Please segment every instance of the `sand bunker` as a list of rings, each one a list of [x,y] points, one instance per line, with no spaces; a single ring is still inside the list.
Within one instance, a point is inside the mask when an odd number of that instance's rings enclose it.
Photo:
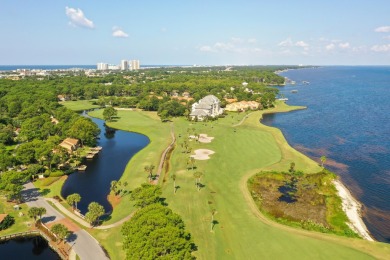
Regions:
[[[194,151],[195,155],[191,155],[190,157],[192,157],[197,160],[206,160],[210,159],[210,156],[208,156],[215,153],[215,152],[211,150],[205,149],[198,149]]]
[[[199,142],[204,143],[210,143],[214,138],[215,137],[210,137],[206,135],[208,134],[201,134],[200,133],[199,138],[193,135],[190,135],[189,138],[194,139],[198,139]]]

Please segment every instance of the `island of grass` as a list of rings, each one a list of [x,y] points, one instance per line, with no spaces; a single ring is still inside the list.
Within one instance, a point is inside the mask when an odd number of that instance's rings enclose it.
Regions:
[[[332,233],[352,237],[360,237],[347,225],[348,219],[343,210],[341,205],[341,201],[334,186],[333,181],[336,177],[334,174],[326,170],[316,173],[309,174],[291,169],[289,172],[278,172],[274,171],[260,172],[249,179],[248,183],[248,187],[255,202],[263,214],[280,223],[315,231],[326,233]]]

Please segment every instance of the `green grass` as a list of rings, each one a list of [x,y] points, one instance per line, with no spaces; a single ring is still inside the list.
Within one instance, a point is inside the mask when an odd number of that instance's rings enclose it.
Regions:
[[[198,192],[195,187],[194,182],[193,172],[185,169],[188,155],[181,152],[180,146],[173,152],[171,163],[171,173],[177,174],[176,185],[180,186],[176,195],[173,194],[172,180],[169,179],[164,188],[164,194],[170,207],[176,212],[182,216],[199,249],[195,254],[200,259],[316,259],[320,258],[371,259],[370,255],[345,245],[358,245],[368,246],[369,242],[358,240],[350,240],[340,237],[298,230],[280,225],[266,219],[259,218],[257,209],[247,192],[246,182],[249,177],[261,169],[287,170],[291,161],[296,162],[296,169],[312,172],[320,170],[319,165],[290,147],[279,130],[275,128],[271,128],[258,124],[263,112],[255,112],[250,115],[241,126],[233,127],[245,114],[228,115],[225,119],[205,124],[200,122],[191,124],[183,119],[175,120],[175,133],[183,136],[178,138],[178,143],[187,136],[186,129],[194,127],[196,133],[205,133],[216,138],[209,144],[202,144],[193,142],[194,149],[202,148],[211,149],[215,152],[208,161],[196,161],[197,169],[205,174],[201,182],[205,187]],[[211,209],[217,209],[215,219],[219,222],[210,233]],[[279,105],[274,112],[282,112],[288,109],[285,105]],[[371,252],[377,251],[375,245]],[[390,248],[385,245],[386,251]]]
[[[226,118],[210,123],[191,123],[182,118],[174,119],[174,129],[177,140],[177,145],[171,156],[169,174],[175,173],[177,177],[176,184],[180,187],[174,196],[172,180],[167,175],[166,182],[159,180],[163,188],[163,194],[170,208],[182,216],[199,250],[194,254],[200,259],[271,259],[373,259],[372,255],[384,259],[390,254],[390,246],[382,243],[371,243],[358,239],[351,239],[293,228],[273,222],[259,212],[247,189],[247,180],[253,175],[261,170],[286,170],[294,160],[297,170],[308,172],[316,172],[320,170],[318,164],[289,146],[279,129],[267,127],[258,123],[263,113],[259,111],[249,115],[242,125],[236,126],[246,114],[229,114]],[[161,123],[156,113],[136,111],[118,111],[119,121],[109,123],[110,127],[142,133],[150,137],[151,143],[133,157],[127,166],[121,180],[129,183],[128,189],[133,189],[147,180],[144,166],[151,163],[157,166],[163,151],[171,141],[169,123]],[[193,171],[186,171],[186,161],[189,155],[181,152],[180,144],[188,135],[187,128],[195,128],[195,133],[205,133],[216,138],[209,144],[190,142],[193,149],[204,148],[215,151],[210,160],[196,162],[197,170],[205,173],[200,182],[206,186],[198,192],[194,184]],[[122,239],[119,227],[108,230],[96,230],[90,231],[108,251],[112,259],[124,259],[124,254],[121,247]],[[130,214],[134,209],[127,196],[115,207],[111,220],[104,224],[115,222]],[[210,233],[211,209],[217,209],[215,220],[219,222]],[[293,108],[279,104],[272,112],[285,112]],[[90,112],[91,116],[102,117],[102,110]]]
[[[74,111],[79,111],[88,110],[100,107],[97,105],[92,104],[93,100],[79,100],[77,101],[68,101],[58,102],[62,105],[63,105],[69,109],[73,110]]]
[[[21,232],[28,231],[33,224],[33,219],[29,218],[27,213],[28,211],[28,206],[25,204],[18,204],[21,208],[20,210],[14,210],[13,206],[17,204],[6,202],[6,200],[4,197],[0,197],[0,214],[4,214],[2,213],[8,214],[14,217],[15,222],[12,226],[7,229],[0,231],[0,236]],[[19,216],[19,212],[23,212],[23,216]]]
[[[118,111],[119,120],[116,122],[107,122],[109,126],[117,129],[128,130],[146,135],[150,139],[150,143],[143,149],[134,155],[126,167],[124,172],[121,178],[121,182],[127,181],[128,185],[125,189],[132,190],[147,181],[147,174],[144,169],[145,166],[151,164],[155,165],[155,172],[157,169],[162,153],[171,142],[170,129],[171,129],[169,123],[161,123],[156,113],[151,112],[133,111]],[[115,222],[129,215],[134,210],[133,203],[129,200],[129,196],[124,196],[118,206],[114,210],[110,220],[104,224],[109,224]],[[102,110],[97,110],[89,113],[90,116],[102,118]]]
[[[56,196],[62,197],[61,196],[61,190],[64,183],[67,178],[67,176],[63,176],[61,177],[48,177],[44,179],[39,179],[37,180],[33,183],[35,187],[39,188],[43,196],[50,198]]]

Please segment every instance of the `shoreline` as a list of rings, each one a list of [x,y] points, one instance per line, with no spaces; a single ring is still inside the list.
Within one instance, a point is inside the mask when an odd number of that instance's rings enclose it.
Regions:
[[[347,223],[350,227],[352,229],[360,235],[364,239],[370,241],[376,241],[370,234],[361,216],[361,204],[358,200],[353,197],[351,193],[345,185],[339,180],[334,180],[333,182],[338,192],[339,197],[342,199],[342,207],[349,220],[349,223]]]
[[[342,199],[342,208],[346,215],[349,221],[347,224],[348,226],[362,237],[362,239],[369,241],[376,241],[371,235],[366,226],[361,216],[361,210],[362,204],[356,199],[355,199],[347,187],[338,179],[333,181],[333,182],[337,191],[338,196]],[[292,106],[285,103],[282,103],[286,106],[291,109],[284,111],[268,111],[263,113],[260,118],[260,123],[268,127],[279,129],[282,133],[283,137],[284,136],[283,132],[279,128],[271,126],[266,125],[262,123],[263,115],[268,114],[275,114],[279,113],[290,112],[303,109],[307,109],[307,107]],[[301,153],[311,160],[313,160],[305,154]],[[294,147],[290,146],[294,150],[298,152]],[[284,140],[288,143],[286,139]]]

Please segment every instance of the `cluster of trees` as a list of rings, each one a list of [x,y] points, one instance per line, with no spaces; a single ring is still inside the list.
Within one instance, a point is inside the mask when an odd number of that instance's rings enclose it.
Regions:
[[[90,119],[83,117],[78,114],[63,107],[58,104],[54,83],[50,80],[44,81],[37,81],[33,79],[27,79],[19,81],[13,81],[4,79],[0,79],[0,150],[2,151],[0,157],[0,171],[4,171],[8,168],[23,164],[39,163],[44,164],[51,170],[51,165],[60,163],[61,160],[66,160],[66,155],[58,145],[65,137],[71,137],[79,139],[83,144],[94,145],[96,141],[95,137],[99,134],[100,130]],[[12,152],[5,148],[4,145],[9,146],[17,143],[21,144]],[[58,119],[58,124],[55,120],[53,123],[53,118]]]
[[[142,184],[142,186],[136,189],[131,193],[131,197],[136,206],[140,208],[129,221],[124,224],[121,230],[124,237],[123,243],[123,247],[126,252],[126,259],[153,259],[157,258],[172,259],[195,259],[191,254],[196,248],[192,241],[191,236],[185,229],[184,222],[178,214],[172,212],[167,206],[162,204],[161,193],[161,187],[148,184]]]

